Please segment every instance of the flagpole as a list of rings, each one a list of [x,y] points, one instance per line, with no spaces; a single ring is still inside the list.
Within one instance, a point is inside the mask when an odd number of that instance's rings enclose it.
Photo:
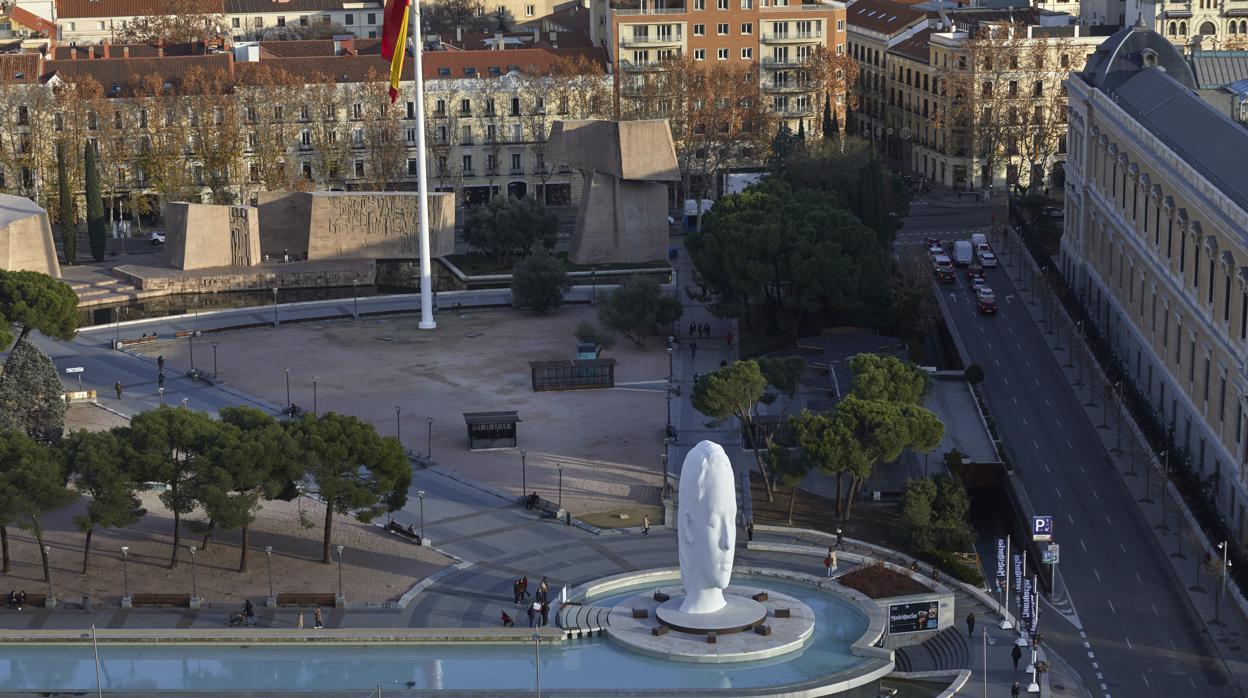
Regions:
[[[419,1],[411,1],[409,13],[414,28],[409,29],[409,45],[414,55],[414,107],[416,124],[418,189],[421,317],[418,327],[422,329],[434,329],[438,326],[433,318],[431,264],[425,136],[425,118],[423,98],[423,41]]]

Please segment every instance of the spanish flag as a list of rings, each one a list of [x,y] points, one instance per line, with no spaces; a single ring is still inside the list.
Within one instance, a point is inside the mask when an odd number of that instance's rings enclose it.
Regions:
[[[389,94],[393,104],[397,99],[405,53],[411,0],[387,0],[384,11],[381,50],[382,57],[391,60]]]

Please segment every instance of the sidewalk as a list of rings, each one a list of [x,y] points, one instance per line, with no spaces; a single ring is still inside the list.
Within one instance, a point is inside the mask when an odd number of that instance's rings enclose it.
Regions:
[[[1198,526],[1172,484],[1163,482],[1163,464],[1157,461],[1129,414],[1116,398],[1106,411],[1104,390],[1109,381],[1078,334],[1071,317],[1054,297],[1048,303],[1050,319],[1055,318],[1056,330],[1044,332],[1050,350],[1059,361],[1068,383],[1080,398],[1089,420],[1095,425],[1107,458],[1122,478],[1125,487],[1139,503],[1139,511],[1153,531],[1152,542],[1167,554],[1172,570],[1186,589],[1186,598],[1204,622],[1203,629],[1214,645],[1241,695],[1248,684],[1248,623],[1243,611],[1243,597],[1233,585],[1228,585],[1219,603],[1219,589],[1222,580],[1214,570],[1201,570],[1200,561],[1207,555],[1220,561],[1220,555]],[[1039,270],[1017,235],[1007,226],[1007,243],[1000,245],[1004,270],[1021,290],[1028,310],[1039,326],[1043,327],[1044,306],[1036,302],[1035,275]],[[1163,498],[1165,502],[1165,519],[1163,524]]]

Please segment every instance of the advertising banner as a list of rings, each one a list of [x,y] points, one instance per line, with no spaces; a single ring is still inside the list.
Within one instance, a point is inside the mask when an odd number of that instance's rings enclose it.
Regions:
[[[899,634],[917,632],[937,629],[939,622],[939,601],[929,601],[889,605],[889,634]]]

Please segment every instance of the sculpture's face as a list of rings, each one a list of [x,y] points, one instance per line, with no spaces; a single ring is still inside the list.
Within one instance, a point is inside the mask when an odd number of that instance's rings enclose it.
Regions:
[[[681,475],[679,539],[682,580],[687,592],[710,588],[724,589],[729,585],[735,553],[735,537],[736,497],[731,466],[726,455],[718,445],[704,442],[690,452]]]

